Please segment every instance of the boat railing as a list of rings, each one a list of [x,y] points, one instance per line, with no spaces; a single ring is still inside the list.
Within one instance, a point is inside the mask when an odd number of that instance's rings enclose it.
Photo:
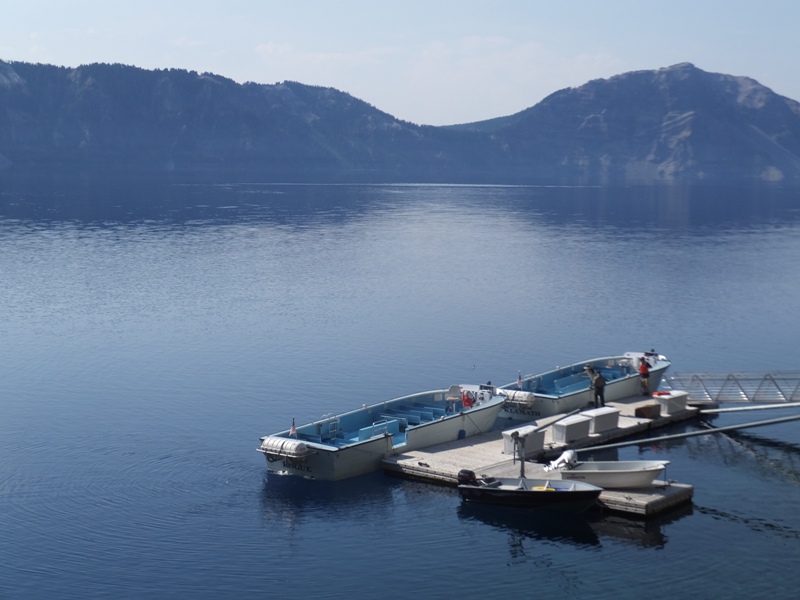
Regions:
[[[697,404],[752,403],[787,403],[800,401],[800,371],[777,371],[766,373],[686,373],[678,372],[672,373],[662,379],[662,387],[667,390],[685,391],[688,395],[688,401]]]

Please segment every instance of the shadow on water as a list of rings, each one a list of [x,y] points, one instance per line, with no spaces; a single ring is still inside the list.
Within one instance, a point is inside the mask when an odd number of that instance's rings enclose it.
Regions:
[[[602,538],[609,538],[641,547],[654,548],[663,548],[667,542],[664,527],[692,515],[694,511],[692,503],[682,505],[655,517],[639,518],[618,513],[607,513],[595,508],[579,515],[564,514],[529,511],[512,508],[477,505],[462,503],[457,511],[460,519],[478,521],[499,530],[508,532],[519,538],[528,538],[541,541],[545,540],[585,546],[600,545]]]
[[[797,444],[785,441],[766,438],[745,430],[735,431],[713,433],[714,439],[708,443],[714,445],[716,458],[727,464],[736,464],[739,469],[748,469],[763,476],[768,475],[779,477],[785,481],[800,485],[800,448]]]
[[[515,538],[528,538],[539,541],[546,540],[585,546],[599,545],[599,539],[590,525],[581,515],[561,514],[555,512],[533,511],[509,507],[480,505],[463,502],[458,506],[458,517],[461,519],[481,522],[493,528],[510,534]]]
[[[696,506],[697,513],[708,516],[715,520],[733,524],[740,525],[758,534],[770,534],[784,540],[800,540],[800,530],[793,527],[777,521],[759,517],[750,516],[746,516],[732,512],[706,506]]]
[[[664,532],[665,527],[693,514],[694,510],[692,503],[687,503],[655,517],[643,518],[630,517],[616,513],[602,513],[598,510],[587,513],[586,518],[594,532],[602,538],[607,537],[642,547],[655,548],[663,548],[667,542],[667,537]]]
[[[402,482],[386,476],[381,472],[355,477],[343,482],[307,480],[299,477],[269,474],[265,477],[261,494],[261,503],[265,515],[290,513],[301,514],[318,512],[335,513],[340,516],[359,513],[369,507],[384,507],[392,503],[394,491]]]
[[[732,438],[737,439],[743,443],[749,443],[751,447],[758,446],[765,448],[773,449],[796,457],[800,457],[800,445],[786,441],[770,439],[744,430],[740,431],[730,431],[727,435]]]

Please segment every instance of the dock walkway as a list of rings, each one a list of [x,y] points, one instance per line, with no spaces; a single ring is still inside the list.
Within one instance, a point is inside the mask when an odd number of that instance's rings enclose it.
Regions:
[[[447,485],[457,485],[458,472],[463,469],[471,470],[480,475],[499,477],[517,477],[520,471],[519,461],[514,456],[504,453],[505,442],[501,431],[493,431],[428,448],[388,457],[383,461],[383,468],[389,474]],[[654,419],[640,415],[651,413],[654,401],[634,399],[628,402],[611,402],[606,405],[620,409],[618,427],[600,433],[592,433],[585,437],[566,443],[555,442],[553,438],[554,428],[547,424],[557,421],[560,416],[537,420],[537,426],[545,426],[543,450],[532,457],[538,460],[550,460],[560,455],[564,450],[594,447],[631,437],[637,434],[695,417],[700,409],[688,407],[673,414],[664,414],[654,411]],[[610,510],[643,515],[653,515],[690,500],[693,494],[693,487],[685,484],[656,481],[652,487],[639,490],[604,491],[600,497],[600,504]],[[543,464],[529,461],[524,464],[526,477],[547,478]]]
[[[690,404],[701,405],[715,405],[735,403],[750,403],[754,404],[773,403],[787,403],[800,402],[800,370],[791,371],[775,371],[767,373],[740,372],[736,373],[704,373],[672,372],[661,381],[664,389],[686,391]]]

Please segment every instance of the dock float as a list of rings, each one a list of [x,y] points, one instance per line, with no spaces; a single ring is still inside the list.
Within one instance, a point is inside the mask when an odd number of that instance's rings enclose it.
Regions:
[[[457,486],[458,471],[468,469],[480,475],[499,477],[514,477],[519,475],[520,469],[519,459],[510,454],[502,431],[494,431],[420,450],[391,456],[384,459],[382,466],[386,474],[444,485]],[[665,415],[654,409],[652,400],[626,403],[608,403],[620,410],[617,426],[607,430],[592,433],[567,442],[557,441],[564,435],[547,422],[557,422],[558,416],[536,422],[544,433],[542,448],[526,454],[525,473],[528,478],[548,478],[543,464],[530,459],[545,461],[558,456],[566,449],[585,449],[602,445],[697,416],[699,410],[689,406]],[[648,517],[658,514],[692,500],[693,486],[676,482],[656,480],[652,487],[633,490],[606,490],[600,495],[599,504],[605,510]]]

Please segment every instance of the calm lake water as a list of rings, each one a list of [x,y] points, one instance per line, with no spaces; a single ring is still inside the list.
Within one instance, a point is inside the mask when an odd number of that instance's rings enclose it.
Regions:
[[[649,522],[593,513],[566,521],[463,506],[455,490],[375,474],[335,484],[269,476],[257,447],[259,436],[354,406],[455,383],[504,382],[585,358],[653,348],[671,358],[674,370],[719,372],[799,370],[800,306],[800,192],[781,189],[283,185],[90,180],[0,180],[0,598],[408,598],[519,598],[790,598],[800,585],[800,423],[618,450],[618,457],[669,459],[667,477],[696,486],[693,504]],[[786,410],[716,417],[716,426],[794,414]]]

